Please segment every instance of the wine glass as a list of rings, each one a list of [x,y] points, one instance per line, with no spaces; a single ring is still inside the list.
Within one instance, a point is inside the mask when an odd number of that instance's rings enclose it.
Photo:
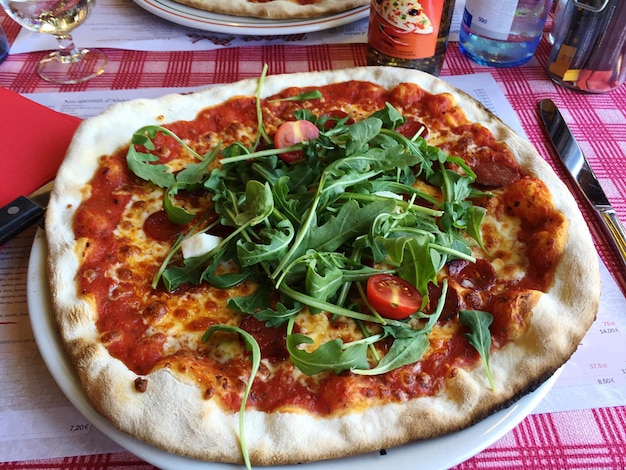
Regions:
[[[41,78],[50,82],[64,84],[72,84],[86,81],[103,73],[107,60],[106,55],[99,50],[89,49],[80,49],[75,46],[70,32],[85,20],[89,15],[96,0],[0,0],[0,3],[9,16],[22,26],[35,32],[53,34],[57,40],[58,50],[45,57],[39,62],[37,70]]]

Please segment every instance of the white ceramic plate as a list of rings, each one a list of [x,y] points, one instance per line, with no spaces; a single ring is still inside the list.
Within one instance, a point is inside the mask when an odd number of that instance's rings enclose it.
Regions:
[[[269,35],[281,35],[319,31],[336,27],[365,18],[369,15],[369,6],[364,6],[338,13],[318,18],[285,20],[269,20],[257,18],[216,14],[180,4],[170,0],[134,0],[134,2],[146,10],[164,19],[181,25],[204,30],[231,34],[252,35],[264,34]]]
[[[32,247],[28,270],[27,298],[31,324],[37,344],[44,361],[56,382],[72,404],[99,430],[113,441],[145,461],[162,469],[191,470],[222,470],[243,468],[235,465],[204,462],[168,453],[134,438],[120,431],[94,409],[83,392],[79,380],[66,356],[53,319],[45,263],[47,248],[45,234],[42,230],[38,230]],[[516,426],[534,409],[549,391],[560,374],[560,370],[533,393],[527,395],[509,407],[464,430],[438,438],[409,444],[388,450],[384,456],[377,452],[342,459],[297,465],[298,470],[380,470],[381,464],[397,470],[414,469],[417,461],[421,470],[449,468],[466,460],[489,446]],[[288,470],[289,466],[275,467],[262,467],[266,470]]]

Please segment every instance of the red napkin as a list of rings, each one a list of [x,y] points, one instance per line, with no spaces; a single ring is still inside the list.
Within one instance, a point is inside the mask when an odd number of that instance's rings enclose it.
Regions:
[[[64,157],[74,132],[82,120],[76,117],[57,112],[23,97],[0,86],[0,208],[21,195],[27,195],[44,184],[53,179]]]

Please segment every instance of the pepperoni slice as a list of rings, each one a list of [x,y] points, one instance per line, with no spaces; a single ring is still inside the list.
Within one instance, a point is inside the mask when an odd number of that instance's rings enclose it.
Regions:
[[[493,188],[506,186],[521,178],[520,169],[515,162],[501,157],[494,153],[489,153],[483,153],[472,168],[476,175],[476,183],[480,184],[484,186]]]
[[[464,260],[452,260],[448,265],[448,271],[450,276],[462,287],[476,291],[483,291],[492,287],[496,281],[496,274],[494,268],[488,260],[482,259],[477,259],[475,263]]]
[[[166,241],[171,240],[175,237],[182,231],[182,227],[170,221],[165,211],[159,211],[148,216],[144,223],[144,232],[151,238],[158,241]]]
[[[461,306],[461,300],[459,295],[455,288],[451,286],[448,286],[443,308],[442,312],[439,318],[439,321],[448,321],[457,316]],[[434,313],[439,303],[442,293],[442,286],[431,283],[428,286],[428,290],[429,300],[428,304],[424,309],[424,313],[429,314]]]

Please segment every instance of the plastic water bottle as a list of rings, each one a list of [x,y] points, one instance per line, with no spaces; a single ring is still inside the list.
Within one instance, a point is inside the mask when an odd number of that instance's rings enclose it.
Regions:
[[[9,50],[9,45],[8,40],[4,31],[1,25],[0,26],[0,63],[7,57]]]
[[[469,58],[480,64],[498,67],[507,67],[520,65],[528,62],[533,55],[540,41],[549,11],[553,0],[467,0],[460,31],[459,42],[461,51]]]

